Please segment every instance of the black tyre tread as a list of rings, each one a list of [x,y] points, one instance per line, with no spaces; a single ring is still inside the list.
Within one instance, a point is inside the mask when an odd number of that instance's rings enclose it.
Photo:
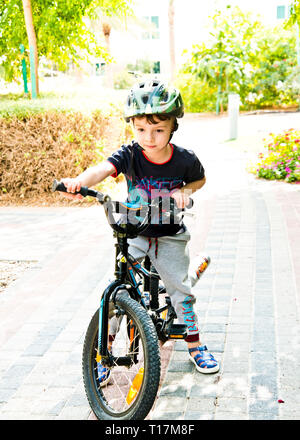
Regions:
[[[107,413],[100,405],[95,395],[94,389],[94,385],[91,381],[91,366],[90,364],[92,347],[95,336],[98,330],[98,326],[99,308],[95,313],[91,320],[84,339],[82,365],[85,390],[90,405],[94,412],[97,418],[105,420],[143,420],[147,415],[151,409],[155,400],[159,386],[161,365],[160,362],[160,354],[158,342],[157,333],[150,317],[144,308],[129,296],[127,292],[119,292],[116,297],[116,304],[128,311],[136,320],[140,325],[143,330],[146,341],[144,349],[144,356],[148,358],[148,363],[149,367],[145,373],[145,385],[143,385],[143,395],[138,398],[138,404],[134,404],[125,416],[121,417],[115,417]]]

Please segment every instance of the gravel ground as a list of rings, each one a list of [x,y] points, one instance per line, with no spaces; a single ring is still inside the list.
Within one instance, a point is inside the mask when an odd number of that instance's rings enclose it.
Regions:
[[[38,263],[34,261],[12,261],[0,260],[0,294],[14,281],[24,274],[27,269],[31,268]]]

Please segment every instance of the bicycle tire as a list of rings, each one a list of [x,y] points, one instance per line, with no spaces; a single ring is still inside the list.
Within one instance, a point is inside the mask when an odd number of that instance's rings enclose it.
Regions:
[[[83,348],[82,365],[85,390],[90,406],[98,420],[143,420],[147,416],[151,409],[155,400],[160,380],[160,354],[157,335],[155,328],[151,319],[146,310],[136,301],[131,298],[127,291],[120,291],[116,296],[116,306],[121,309],[128,322],[128,318],[136,330],[139,336],[140,348],[143,352],[143,358],[141,355],[144,367],[143,381],[137,395],[132,404],[126,408],[121,410],[112,407],[110,400],[110,394],[113,400],[117,402],[113,405],[126,404],[121,401],[125,398],[125,389],[123,396],[122,382],[123,376],[121,374],[127,374],[126,370],[133,370],[135,374],[139,366],[134,364],[130,369],[124,367],[125,373],[120,373],[120,367],[112,368],[111,373],[113,377],[111,383],[102,388],[99,385],[99,380],[97,376],[97,363],[95,356],[97,351],[98,343],[99,308],[95,313],[91,320],[86,333]],[[118,392],[121,397],[116,398]],[[128,372],[132,376],[132,372]]]

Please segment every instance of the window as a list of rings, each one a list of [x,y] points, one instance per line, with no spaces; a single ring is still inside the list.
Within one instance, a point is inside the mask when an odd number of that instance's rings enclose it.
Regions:
[[[158,74],[160,73],[160,61],[156,61],[155,63],[154,61],[153,68],[153,73]]]
[[[151,22],[154,26],[156,30],[153,32],[152,33],[152,39],[159,39],[159,17],[157,16],[152,16],[151,18]]]
[[[285,6],[277,6],[277,19],[284,19],[285,17]]]
[[[144,32],[143,31],[142,38],[145,39],[158,39],[160,38],[159,29],[159,18],[158,16],[154,16],[148,17],[150,16],[146,16],[142,18],[152,25],[152,29],[148,31]]]

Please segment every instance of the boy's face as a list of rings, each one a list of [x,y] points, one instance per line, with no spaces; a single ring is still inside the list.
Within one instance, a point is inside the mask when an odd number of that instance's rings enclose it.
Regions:
[[[141,118],[134,118],[133,124],[136,140],[141,147],[145,150],[145,152],[151,155],[156,154],[161,152],[168,146],[171,133],[173,131],[174,123],[174,118],[168,119],[164,121],[159,120],[158,118],[153,117],[157,123],[155,124],[148,122],[146,116]]]

